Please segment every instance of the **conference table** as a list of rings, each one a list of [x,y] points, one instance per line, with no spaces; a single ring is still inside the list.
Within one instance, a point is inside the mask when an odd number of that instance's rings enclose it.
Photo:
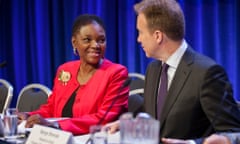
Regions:
[[[24,121],[18,125],[18,134],[23,134],[12,142],[6,143],[4,138],[2,136],[0,139],[0,144],[23,144],[31,142],[32,139],[33,141],[33,136],[34,136],[34,140],[38,140],[35,136],[39,135],[36,132],[36,128],[35,128],[37,125],[35,127],[26,129],[25,126],[26,120],[24,123]],[[86,144],[86,142],[90,139],[91,135],[89,134],[77,136],[73,136],[72,134],[68,132],[64,134],[63,133],[64,131],[56,129],[53,128],[54,129],[50,130],[48,131],[53,131],[53,130],[57,133],[62,134],[61,136],[65,137],[65,135],[68,135],[68,140],[70,136],[72,139],[72,144]],[[120,133],[119,131],[113,134],[107,134],[107,143],[110,144],[120,144]],[[146,121],[142,121],[142,123],[139,123],[139,121],[135,121],[138,122],[136,126],[139,130],[139,126],[143,127],[143,126],[147,127],[144,125],[148,124],[147,126],[153,130],[155,131],[157,129],[158,131],[158,127],[155,126],[155,120],[149,119],[150,121],[149,120],[146,124]],[[157,136],[158,137],[158,133],[157,135],[154,133],[154,135],[148,136],[145,139],[141,134],[146,133],[146,132],[142,131],[144,132],[140,134],[141,138],[136,140],[136,142],[140,143],[145,142],[150,143],[156,143],[156,139],[152,139],[152,136]],[[52,121],[56,121],[61,120],[66,118],[51,118],[46,120]],[[40,129],[46,129],[50,127],[48,127],[41,126],[42,128]],[[133,124],[128,122],[127,120],[126,126],[128,127],[129,124]],[[28,134],[31,133],[29,136],[26,136],[26,131]],[[95,133],[96,134],[99,132]],[[104,135],[106,134],[105,132]]]

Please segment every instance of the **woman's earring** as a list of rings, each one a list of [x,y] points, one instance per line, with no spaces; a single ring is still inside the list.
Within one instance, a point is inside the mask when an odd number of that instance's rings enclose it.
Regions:
[[[78,53],[76,48],[73,48],[73,51],[74,55],[78,56]]]

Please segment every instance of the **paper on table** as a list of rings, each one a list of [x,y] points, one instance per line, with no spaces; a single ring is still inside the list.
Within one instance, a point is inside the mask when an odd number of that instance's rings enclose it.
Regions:
[[[31,128],[25,128],[26,120],[23,120],[18,126],[18,133],[26,133],[26,132],[31,130]]]
[[[108,137],[108,143],[111,143],[109,144],[114,143],[112,144],[120,143],[120,131],[117,132],[113,134],[109,134]]]
[[[111,144],[119,144],[120,142],[120,132],[117,132],[113,134],[108,134],[108,143]],[[85,144],[88,139],[90,138],[90,134],[86,134],[86,135],[79,136],[75,136],[74,139],[74,144]]]
[[[28,131],[31,131],[32,128],[25,128],[26,120],[23,120],[18,126],[18,133],[24,133]],[[62,118],[64,117],[60,118],[48,118],[45,120],[51,121],[49,122],[57,121],[65,119],[68,119],[66,118]]]

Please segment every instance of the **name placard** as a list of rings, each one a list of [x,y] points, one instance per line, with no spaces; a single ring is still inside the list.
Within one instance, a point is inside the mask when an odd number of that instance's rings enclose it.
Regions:
[[[56,129],[44,126],[35,124],[31,131],[31,132],[26,142],[26,144],[72,144],[73,138],[72,139],[72,134],[68,132],[63,131]]]

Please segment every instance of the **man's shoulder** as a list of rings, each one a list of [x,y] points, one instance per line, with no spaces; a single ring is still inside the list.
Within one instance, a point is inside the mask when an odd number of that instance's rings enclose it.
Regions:
[[[219,67],[219,64],[212,58],[206,55],[201,53],[194,50],[191,47],[187,49],[182,59],[182,61],[192,61],[192,63],[193,65],[198,67],[201,68],[201,67],[206,68],[218,65]]]

